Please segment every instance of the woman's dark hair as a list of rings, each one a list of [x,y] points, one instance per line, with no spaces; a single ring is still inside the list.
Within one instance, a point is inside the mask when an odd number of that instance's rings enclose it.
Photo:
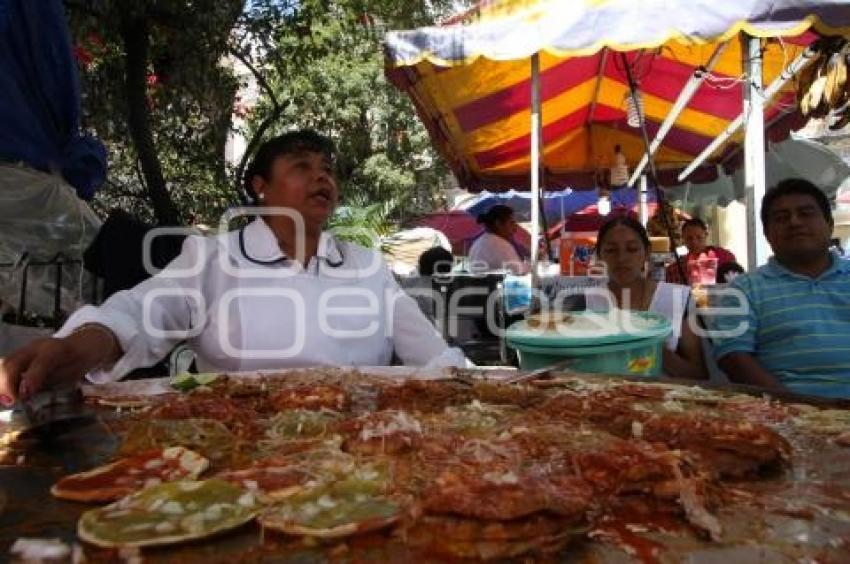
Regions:
[[[781,181],[773,187],[768,190],[762,200],[761,219],[763,229],[766,229],[769,220],[772,207],[778,198],[790,195],[806,195],[810,196],[815,200],[825,219],[829,222],[833,220],[829,201],[825,193],[812,183],[804,179],[798,178],[790,178]]]
[[[724,283],[728,282],[726,279],[727,275],[731,272],[742,274],[745,272],[743,267],[737,262],[731,261],[724,264],[718,267],[716,274],[716,281],[719,283]]]
[[[689,227],[699,227],[704,231],[708,231],[708,227],[706,223],[702,219],[695,217],[687,220],[681,225],[681,230],[683,233],[685,229]]]
[[[452,269],[454,260],[451,252],[439,246],[433,247],[423,252],[418,259],[418,270],[420,276],[432,276],[436,274],[448,274]]]
[[[275,159],[281,156],[306,153],[321,153],[333,162],[335,158],[336,151],[333,143],[329,138],[309,129],[291,131],[266,141],[258,148],[244,174],[243,181],[243,186],[247,195],[255,202],[257,198],[252,185],[254,176],[259,176],[268,180]]]
[[[513,210],[508,206],[501,204],[497,204],[484,213],[477,216],[477,223],[482,224],[486,227],[488,231],[492,231],[496,224],[510,219],[513,215]]]
[[[651,246],[649,237],[645,228],[639,221],[628,215],[617,216],[603,224],[598,233],[597,238],[597,249],[601,248],[602,245],[609,232],[616,226],[623,226],[631,229],[637,234],[647,253],[650,253]]]

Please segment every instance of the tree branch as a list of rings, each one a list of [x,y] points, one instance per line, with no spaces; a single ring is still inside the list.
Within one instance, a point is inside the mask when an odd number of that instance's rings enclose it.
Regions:
[[[249,160],[260,143],[267,130],[280,116],[284,112],[285,106],[276,106],[270,115],[265,118],[256,131],[247,145],[245,151],[240,160],[235,172],[235,183],[236,189],[243,199],[245,198],[242,182],[244,178],[245,169]]]
[[[128,187],[120,184],[113,180],[107,180],[105,183],[109,190],[110,194],[131,198],[143,201],[146,199],[144,193],[135,191]]]
[[[229,47],[230,53],[245,66],[252,74],[257,82],[265,92],[271,101],[276,112],[281,107],[270,85],[259,71],[243,54],[233,47]]]
[[[120,31],[125,50],[125,94],[127,105],[127,120],[131,137],[136,151],[156,218],[161,225],[180,225],[180,215],[167,189],[160,160],[156,150],[151,127],[147,93],[147,66],[149,50],[149,39],[147,23],[143,18],[128,17],[122,21]]]

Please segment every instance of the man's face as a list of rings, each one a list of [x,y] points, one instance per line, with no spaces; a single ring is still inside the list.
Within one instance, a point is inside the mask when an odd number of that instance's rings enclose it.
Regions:
[[[256,194],[263,194],[263,205],[268,206],[275,206],[291,208],[302,215],[305,225],[309,228],[321,227],[336,207],[338,196],[338,189],[331,161],[323,153],[309,152],[280,155],[274,161],[267,180],[259,176],[254,177],[253,185]]]
[[[767,223],[764,227],[764,233],[772,248],[774,253],[778,258],[793,261],[804,261],[818,257],[828,250],[833,227],[832,221],[825,218],[822,211],[813,197],[802,194],[790,194],[776,199],[767,217]]]
[[[697,225],[689,225],[682,230],[682,239],[687,248],[690,253],[701,253],[706,247],[708,232]]]

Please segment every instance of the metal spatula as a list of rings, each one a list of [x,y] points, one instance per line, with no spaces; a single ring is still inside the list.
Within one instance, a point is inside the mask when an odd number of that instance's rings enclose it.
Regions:
[[[568,358],[544,367],[525,373],[518,374],[515,376],[504,381],[506,383],[515,383],[545,379],[557,372],[573,372],[568,368],[574,363],[574,359]]]
[[[19,435],[23,438],[30,437],[47,440],[95,421],[95,415],[85,407],[79,387],[39,391],[26,401],[19,400],[16,406],[25,416],[26,429]]]

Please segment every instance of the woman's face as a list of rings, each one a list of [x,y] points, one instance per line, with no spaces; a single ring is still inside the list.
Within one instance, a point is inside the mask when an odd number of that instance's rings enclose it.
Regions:
[[[643,268],[648,258],[646,249],[638,235],[633,229],[622,225],[617,225],[610,229],[599,246],[599,258],[606,264],[610,280],[620,285],[626,285],[643,277]]]
[[[302,216],[305,226],[309,229],[321,228],[336,206],[338,199],[338,190],[332,163],[324,153],[310,152],[280,155],[274,159],[268,180],[256,175],[253,180],[253,187],[258,196],[262,194],[262,205],[290,208]]]
[[[517,223],[512,214],[510,216],[501,221],[497,221],[493,226],[493,233],[507,239],[511,239],[516,231],[518,227]]]

